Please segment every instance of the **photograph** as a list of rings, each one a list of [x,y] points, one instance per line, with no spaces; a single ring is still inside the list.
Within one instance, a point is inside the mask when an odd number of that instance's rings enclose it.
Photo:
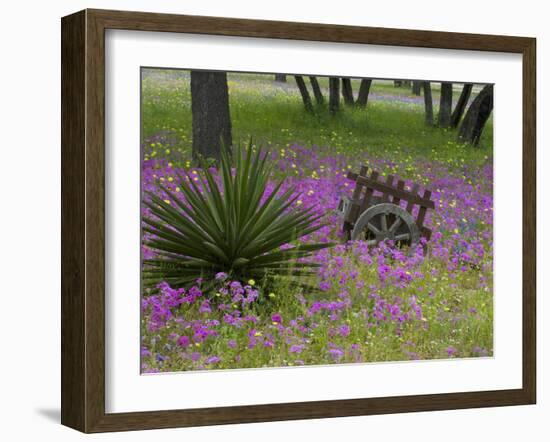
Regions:
[[[141,67],[140,151],[141,159],[141,357],[141,374],[189,371],[269,368],[493,357],[493,84],[448,82],[426,79],[331,77],[316,74],[232,72],[154,67]]]

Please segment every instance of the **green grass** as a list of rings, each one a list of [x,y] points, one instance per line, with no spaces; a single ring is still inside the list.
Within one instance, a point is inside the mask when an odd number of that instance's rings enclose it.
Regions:
[[[317,109],[314,115],[305,113],[301,99],[292,77],[288,77],[288,83],[275,83],[272,75],[238,74],[229,74],[228,78],[233,138],[234,142],[243,143],[252,138],[257,145],[283,148],[293,144],[308,146],[330,146],[334,153],[358,154],[366,152],[373,157],[383,157],[401,152],[430,160],[442,161],[449,165],[482,164],[492,153],[492,118],[485,130],[478,149],[457,142],[457,131],[426,126],[424,122],[424,109],[422,104],[406,103],[399,100],[412,96],[409,88],[396,88],[388,81],[374,81],[371,90],[371,99],[365,110],[342,105],[341,113],[336,116],[330,115],[326,109]],[[145,73],[143,79],[142,118],[142,140],[145,145],[146,159],[155,156],[168,158],[179,163],[190,159],[192,140],[191,100],[188,74],[183,71],[157,71]],[[158,140],[150,138],[161,133],[170,140],[156,144]],[[455,100],[460,92],[455,89]],[[381,94],[386,100],[377,99]],[[433,101],[437,108],[437,98]],[[322,83],[327,80],[320,78]]]

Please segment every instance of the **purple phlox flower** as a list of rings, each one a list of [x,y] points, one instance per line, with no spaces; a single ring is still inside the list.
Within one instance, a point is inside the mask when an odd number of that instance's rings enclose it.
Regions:
[[[178,345],[179,345],[184,348],[189,346],[191,342],[189,337],[184,335],[182,336],[180,336],[177,341]]]
[[[211,313],[212,311],[211,306],[210,308],[210,303],[208,300],[204,300],[199,308],[199,312],[202,313]]]
[[[293,345],[289,348],[289,352],[292,353],[300,354],[304,349],[306,347],[303,345],[295,345],[297,344]]]
[[[210,365],[216,364],[217,363],[221,361],[221,358],[217,356],[210,356],[212,357],[208,357],[205,361],[205,364]]]
[[[446,349],[446,350],[448,357],[454,357],[456,355],[457,351],[457,349],[456,348],[452,346],[448,346]]]
[[[350,334],[351,330],[349,326],[349,325],[344,324],[339,327],[339,334],[344,337],[348,337]]]
[[[329,349],[329,351],[330,356],[335,360],[339,360],[344,356],[344,352],[342,349],[338,348],[333,348]]]
[[[227,273],[221,272],[217,272],[215,276],[215,279],[219,281],[223,281],[223,280],[227,279],[228,276]]]

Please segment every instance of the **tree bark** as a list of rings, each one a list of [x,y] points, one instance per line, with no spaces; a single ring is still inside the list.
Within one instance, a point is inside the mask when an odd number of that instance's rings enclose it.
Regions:
[[[339,86],[340,84],[340,79],[337,77],[329,77],[329,110],[331,114],[335,114],[339,112],[340,96]]]
[[[226,72],[200,71],[191,71],[192,126],[193,137],[192,150],[193,157],[196,161],[199,157],[206,158],[212,158],[219,162],[222,148],[230,149],[232,144],[231,124],[227,80]]]
[[[417,81],[413,81],[412,86],[412,94],[418,96],[422,95],[421,94],[421,83],[423,82]]]
[[[489,118],[493,108],[493,85],[486,85],[472,102],[462,122],[459,132],[459,141],[472,144],[473,146],[477,146],[486,123]]]
[[[441,85],[440,102],[438,118],[438,126],[444,128],[450,127],[451,123],[452,102],[453,90],[453,84],[448,82],[442,82]]]
[[[324,104],[324,98],[317,79],[315,76],[310,76],[309,78],[312,87],[316,102],[319,106]]]
[[[286,74],[275,74],[275,81],[281,82],[285,82],[287,81],[286,76]]]
[[[305,83],[302,76],[295,75],[295,79],[301,95],[306,112],[313,113],[314,109],[312,103],[311,98],[308,91]]]
[[[351,81],[351,79],[347,78],[342,78],[342,93],[344,100],[344,102],[348,105],[353,105],[355,100],[354,99],[353,91]]]
[[[462,91],[456,106],[452,114],[451,119],[451,127],[456,128],[458,126],[470,97],[473,86],[473,84],[464,84]]]
[[[428,126],[433,126],[433,104],[432,99],[431,86],[430,82],[422,82],[423,90],[424,94],[425,114],[425,121]]]
[[[365,108],[367,104],[368,100],[369,93],[372,82],[372,79],[362,79],[359,90],[358,97],[356,101],[356,104],[358,107]]]

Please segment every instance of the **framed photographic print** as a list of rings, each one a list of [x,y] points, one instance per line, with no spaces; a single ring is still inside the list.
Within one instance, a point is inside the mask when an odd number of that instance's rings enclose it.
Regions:
[[[62,423],[84,432],[96,432],[529,404],[536,403],[535,309],[535,143],[535,40],[530,38],[97,10],[87,10],[62,18]]]

